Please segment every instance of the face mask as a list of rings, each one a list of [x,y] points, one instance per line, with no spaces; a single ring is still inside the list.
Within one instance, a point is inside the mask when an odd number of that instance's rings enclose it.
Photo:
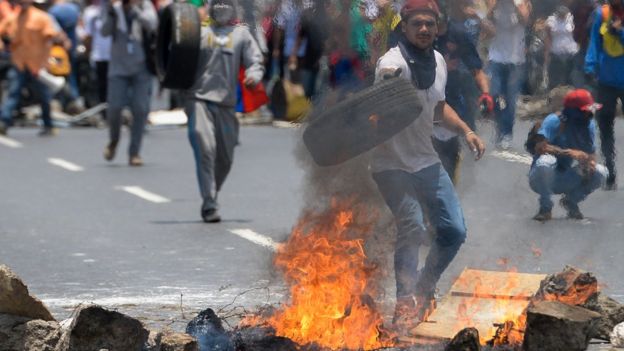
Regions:
[[[211,10],[211,17],[218,25],[223,26],[230,24],[233,19],[235,14],[233,6],[222,4],[215,4]]]
[[[586,125],[590,123],[591,119],[586,116],[586,113],[576,108],[565,108],[563,111],[564,121],[570,124],[582,125]]]

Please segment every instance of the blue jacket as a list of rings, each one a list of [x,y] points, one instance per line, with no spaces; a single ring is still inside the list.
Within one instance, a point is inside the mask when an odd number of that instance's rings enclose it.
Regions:
[[[585,60],[585,72],[589,74],[595,74],[599,82],[604,85],[620,89],[624,89],[624,56],[616,57],[615,58],[605,54],[603,48],[603,39],[600,33],[600,28],[602,24],[602,8],[600,7],[595,10],[590,36],[590,40]],[[624,30],[620,32],[620,39],[624,44]]]

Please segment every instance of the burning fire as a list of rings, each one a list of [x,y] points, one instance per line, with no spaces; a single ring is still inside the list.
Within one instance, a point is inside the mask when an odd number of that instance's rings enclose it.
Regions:
[[[290,301],[267,321],[275,329],[276,335],[286,337],[302,345],[313,343],[332,349],[373,349],[389,346],[389,339],[382,329],[383,319],[374,302],[378,294],[372,278],[378,274],[377,267],[370,262],[365,253],[363,245],[365,240],[372,232],[377,215],[365,206],[349,201],[334,200],[329,209],[319,214],[311,213],[305,214],[293,231],[289,239],[279,250],[275,259],[276,266],[283,272],[285,280],[290,287]]]
[[[491,282],[482,282],[479,278],[473,279],[467,275],[464,279],[459,279],[455,283],[459,290],[466,291],[466,297],[457,307],[457,330],[467,327],[475,327],[484,326],[483,320],[492,320],[499,321],[494,325],[488,325],[484,328],[478,328],[489,332],[480,335],[480,342],[484,345],[489,342],[494,346],[505,345],[518,345],[522,343],[526,320],[524,309],[529,303],[528,299],[520,299],[511,297],[523,294],[519,282],[519,278],[512,273],[517,273],[516,268],[508,269],[509,276],[501,285],[496,287],[494,292]],[[499,263],[507,264],[508,260],[500,258]],[[483,315],[488,315],[485,319],[479,318]]]

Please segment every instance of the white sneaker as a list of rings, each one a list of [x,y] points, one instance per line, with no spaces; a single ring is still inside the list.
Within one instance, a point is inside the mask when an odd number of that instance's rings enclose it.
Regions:
[[[506,135],[502,137],[502,139],[496,144],[497,148],[503,150],[507,151],[507,150],[511,149],[513,140],[511,135]]]

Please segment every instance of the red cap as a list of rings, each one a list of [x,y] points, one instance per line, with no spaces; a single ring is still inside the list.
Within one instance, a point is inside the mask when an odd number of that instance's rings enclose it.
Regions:
[[[564,101],[564,108],[575,108],[579,109],[583,111],[589,111],[594,112],[602,108],[602,104],[595,103],[594,99],[589,91],[584,89],[577,89],[570,92],[565,96]]]
[[[403,6],[400,13],[402,20],[406,20],[409,16],[417,12],[423,12],[421,11],[429,12],[439,18],[440,16],[440,10],[436,0],[407,0]]]

